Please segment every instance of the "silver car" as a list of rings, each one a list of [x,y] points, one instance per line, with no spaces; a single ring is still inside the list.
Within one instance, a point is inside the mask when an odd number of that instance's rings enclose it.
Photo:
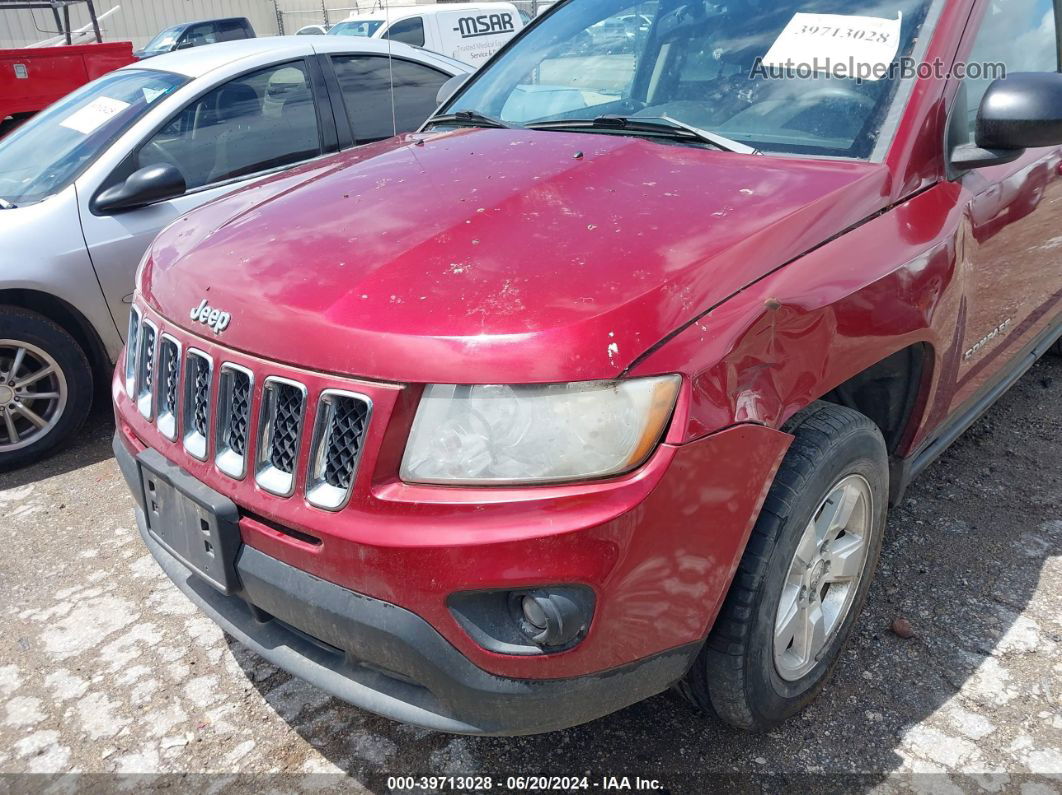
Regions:
[[[292,36],[237,41],[167,54],[107,74],[54,104],[0,142],[0,470],[29,463],[55,448],[80,427],[121,348],[136,267],[150,242],[162,228],[186,212],[266,174],[347,148],[417,128],[436,107],[437,90],[450,78],[472,71],[466,64],[395,42],[368,39]],[[219,262],[218,279],[224,279],[224,264]]]

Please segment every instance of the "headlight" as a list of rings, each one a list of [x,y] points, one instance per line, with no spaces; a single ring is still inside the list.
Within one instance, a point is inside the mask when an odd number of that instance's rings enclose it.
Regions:
[[[426,388],[415,417],[401,468],[401,479],[410,482],[495,485],[543,483],[605,477],[628,471],[643,462],[656,446],[674,407],[682,379],[675,375],[610,382],[588,382],[563,384],[502,386],[431,385]]]

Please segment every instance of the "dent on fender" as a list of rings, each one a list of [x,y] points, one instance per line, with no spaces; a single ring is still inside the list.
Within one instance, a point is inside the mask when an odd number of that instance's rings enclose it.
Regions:
[[[691,384],[691,402],[683,439],[691,440],[738,423],[757,423],[778,429],[794,413],[887,356],[915,344],[926,343],[934,353],[926,366],[936,373],[939,353],[953,345],[960,301],[958,271],[961,218],[960,185],[943,182],[786,265],[704,314],[631,370],[632,377],[667,371],[686,361]]]
[[[644,638],[655,638],[668,644],[702,638],[715,619],[761,507],[792,437],[772,429],[742,424],[680,447],[665,477],[644,502],[617,519],[613,526],[614,537],[622,540],[625,547],[608,579],[606,598],[602,599],[598,626],[608,626],[608,639],[597,638],[619,661],[623,656],[644,653]],[[655,525],[653,532],[644,532],[648,525]]]

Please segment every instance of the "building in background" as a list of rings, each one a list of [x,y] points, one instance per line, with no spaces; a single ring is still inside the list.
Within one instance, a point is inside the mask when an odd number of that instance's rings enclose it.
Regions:
[[[332,25],[355,12],[366,12],[384,7],[384,0],[96,0],[96,11],[101,17],[114,6],[120,6],[119,10],[103,18],[101,25],[104,41],[132,41],[134,48],[141,48],[157,33],[167,27],[189,21],[222,17],[247,17],[258,36],[293,34],[303,26],[314,24]],[[56,36],[58,32],[51,10],[28,10],[0,11],[0,48],[23,47]],[[83,7],[73,6],[71,10],[71,27],[76,28],[91,23]],[[541,0],[516,0],[515,4],[530,16],[534,16],[534,7]],[[390,7],[433,4],[436,0],[392,0]]]

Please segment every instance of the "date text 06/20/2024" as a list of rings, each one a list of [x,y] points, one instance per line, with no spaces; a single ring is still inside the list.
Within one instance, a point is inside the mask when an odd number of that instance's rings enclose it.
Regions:
[[[392,791],[415,790],[442,790],[457,792],[490,790],[503,785],[506,791],[560,791],[564,792],[583,790],[619,791],[655,791],[664,789],[664,785],[659,779],[620,775],[588,776],[511,775],[504,778],[487,775],[467,776],[392,776],[387,778],[387,788]]]

